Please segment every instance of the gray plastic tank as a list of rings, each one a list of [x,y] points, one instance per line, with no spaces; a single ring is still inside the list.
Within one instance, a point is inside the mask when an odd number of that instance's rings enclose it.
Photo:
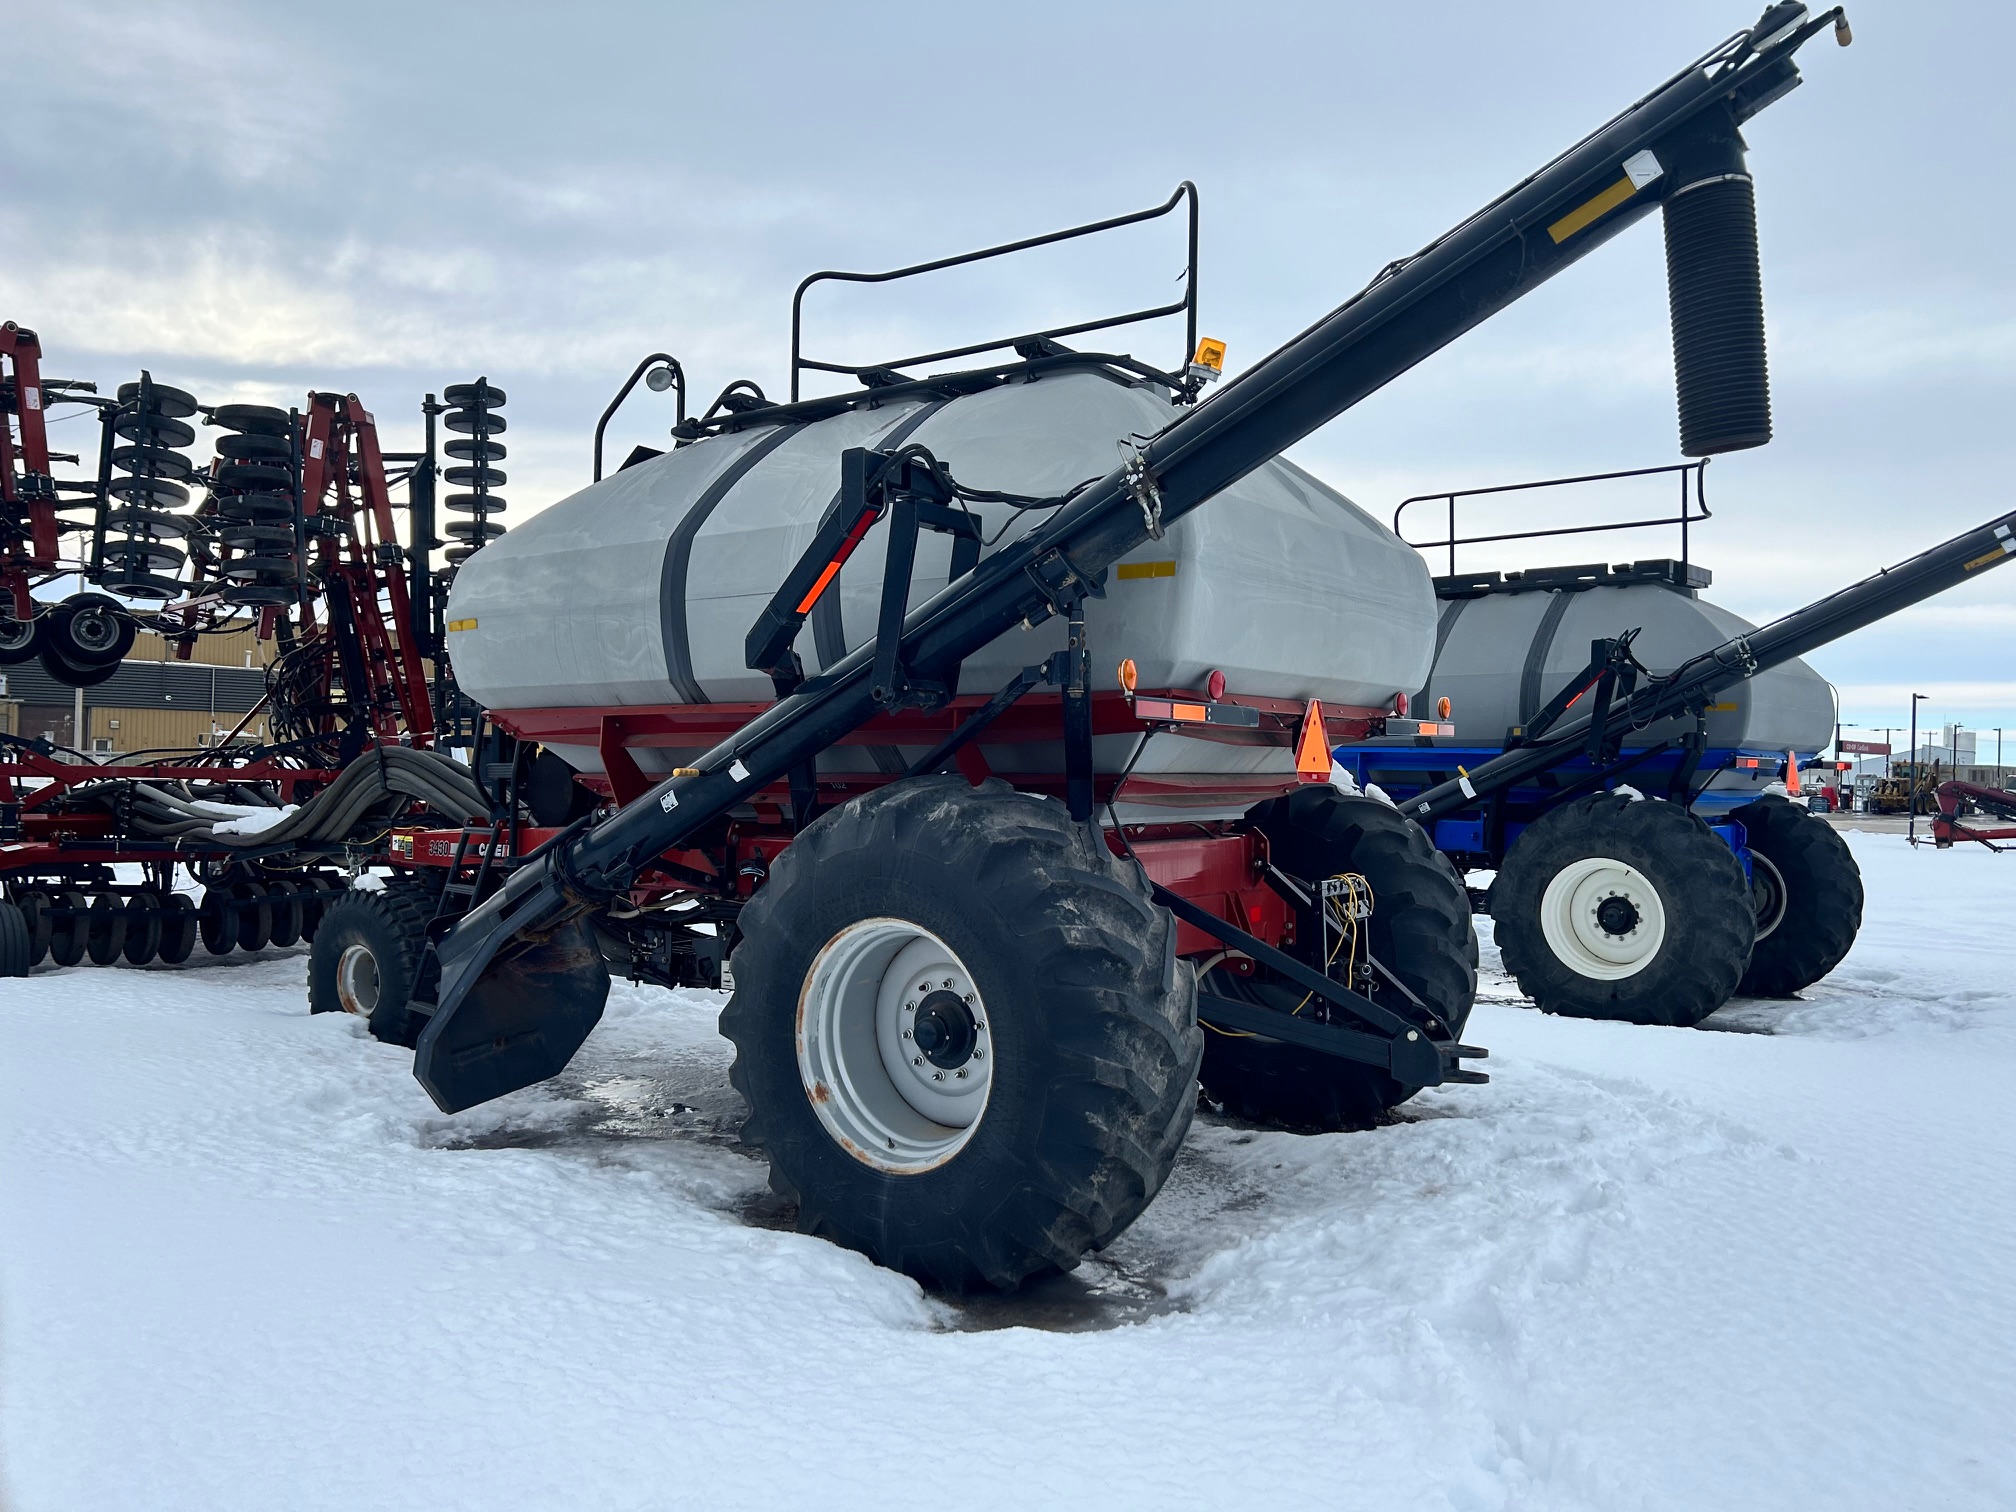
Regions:
[[[1494,744],[1514,726],[1523,726],[1589,662],[1592,641],[1640,629],[1633,651],[1653,673],[1671,672],[1680,662],[1757,627],[1700,597],[1677,563],[1645,563],[1640,568],[1664,573],[1679,581],[1598,582],[1595,586],[1545,587],[1516,580],[1473,596],[1445,597],[1440,606],[1436,654],[1414,707],[1431,711],[1440,697],[1449,697],[1459,743]],[[1788,750],[1811,754],[1827,746],[1835,736],[1836,690],[1802,661],[1794,660],[1723,691],[1708,712],[1707,739],[1710,750],[1782,755]],[[1643,748],[1676,737],[1691,725],[1684,721],[1666,721],[1625,735],[1625,749]],[[1729,782],[1762,784],[1775,773],[1726,773]],[[1599,569],[1554,569],[1549,578],[1585,571],[1608,579],[1612,575]],[[1705,583],[1706,575],[1696,568],[1692,581]]]
[[[716,435],[627,469],[548,508],[465,562],[452,586],[449,652],[460,686],[491,710],[769,701],[771,683],[743,663],[746,633],[837,497],[842,450],[924,444],[966,485],[1050,497],[1116,466],[1122,437],[1155,432],[1177,413],[1162,389],[1096,368],[1073,368],[948,399],[860,405],[811,423]],[[1142,688],[1200,688],[1211,670],[1223,670],[1232,692],[1381,708],[1427,675],[1437,610],[1428,573],[1417,554],[1344,497],[1288,462],[1272,461],[1132,555],[1086,611],[1100,687],[1110,687],[1122,657],[1136,660]],[[884,548],[879,528],[851,559],[798,640],[809,671],[826,668],[873,635]],[[1292,772],[1292,752],[1165,737],[1151,742],[1136,770],[1141,775]],[[1008,634],[965,662],[959,691],[989,694],[1064,642],[1059,620]],[[945,586],[950,541],[929,532],[920,541],[910,603],[917,605]],[[820,757],[823,771],[892,770],[909,752],[845,746]],[[1002,772],[1056,771],[1061,751],[990,747],[990,761]],[[1042,516],[978,505],[986,536],[1012,542]],[[1095,756],[1103,770],[1118,770],[1134,751],[1132,735],[1101,737]],[[667,772],[686,753],[671,749],[634,751],[645,772]],[[593,749],[555,747],[578,771],[600,771]]]

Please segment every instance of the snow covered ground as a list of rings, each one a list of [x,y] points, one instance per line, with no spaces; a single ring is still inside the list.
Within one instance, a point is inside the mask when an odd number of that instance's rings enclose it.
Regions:
[[[173,968],[56,970],[0,985],[0,1501],[15,1512],[133,1509],[872,1507],[1773,1508],[2005,1508],[2016,1504],[2016,1126],[2008,1087],[2016,1066],[2016,859],[1852,834],[1870,890],[1869,924],[1845,967],[1801,1004],[1734,1003],[1704,1033],[1544,1020],[1494,976],[1467,1038],[1492,1048],[1493,1085],[1425,1094],[1402,1123],[1368,1134],[1303,1139],[1201,1118],[1169,1188],[1139,1225],[1081,1273],[1008,1300],[951,1306],[855,1256],[789,1232],[756,1160],[739,1149],[714,996],[618,989],[608,1019],[564,1079],[453,1120],[436,1115],[397,1053],[345,1018],[306,1016],[299,952]]]

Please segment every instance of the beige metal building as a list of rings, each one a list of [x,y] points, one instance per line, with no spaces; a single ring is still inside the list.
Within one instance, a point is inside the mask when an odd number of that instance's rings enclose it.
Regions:
[[[232,629],[199,637],[188,661],[178,660],[174,643],[143,629],[116,674],[98,687],[78,690],[60,683],[35,662],[0,669],[0,731],[45,739],[106,761],[144,751],[190,750],[220,743],[260,699],[275,643],[258,641],[249,618]],[[268,734],[263,714],[248,722],[239,739],[262,742]]]

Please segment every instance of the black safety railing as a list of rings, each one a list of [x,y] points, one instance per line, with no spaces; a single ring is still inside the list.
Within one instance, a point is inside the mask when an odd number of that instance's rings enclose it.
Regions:
[[[640,380],[650,373],[649,386],[655,392],[670,387],[675,391],[675,425],[686,421],[687,394],[685,373],[678,360],[666,353],[656,352],[642,359],[602,413],[595,427],[592,450],[593,481],[599,482],[602,478],[604,436],[609,422]]]
[[[791,361],[791,402],[800,399],[800,373],[810,370],[864,379],[867,375],[996,350],[1034,346],[1060,338],[1182,314],[1187,316],[1186,348],[1173,371],[1182,374],[1197,346],[1198,195],[1194,185],[1184,180],[1165,202],[1155,207],[1006,244],[877,273],[828,270],[810,274],[796,287],[792,304]],[[802,308],[807,290],[821,282],[883,283],[1003,256],[1153,220],[1169,214],[1188,200],[1187,255],[1183,298],[1165,305],[876,363],[852,365],[815,360],[802,355]]]
[[[1393,531],[1407,544],[1425,552],[1447,548],[1449,576],[1456,575],[1456,548],[1460,546],[1679,525],[1681,563],[1689,561],[1689,526],[1712,517],[1705,498],[1705,472],[1709,459],[1695,462],[1419,495],[1403,500],[1394,512]],[[1680,512],[1675,515],[1575,526],[1463,536],[1457,536],[1457,501],[1492,495],[1670,474],[1678,477]],[[1442,540],[1412,541],[1402,529],[1402,517],[1410,507],[1430,502],[1446,505],[1448,536]]]

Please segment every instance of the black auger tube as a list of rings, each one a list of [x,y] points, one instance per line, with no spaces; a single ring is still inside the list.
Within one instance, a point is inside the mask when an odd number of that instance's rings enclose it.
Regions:
[[[1740,33],[1411,258],[1391,265],[1362,292],[1177,419],[1143,446],[1145,472],[1120,469],[1083,491],[1031,535],[991,556],[905,619],[902,660],[923,677],[948,668],[1019,624],[1046,619],[1100,584],[1116,559],[1649,212],[1674,185],[1659,164],[1699,157],[1703,142],[1790,88],[1793,51],[1835,18],[1833,12],[1784,32],[1760,53]],[[436,949],[441,967],[437,1003],[418,1045],[415,1072],[440,1107],[451,1112],[555,1073],[598,1020],[607,979],[583,938],[581,916],[623,887],[651,860],[881,712],[868,687],[877,648],[872,640],[695,762],[699,775],[671,778],[597,826],[516,871],[505,889],[469,913]]]
[[[1637,692],[1609,717],[1614,726],[1639,728],[1702,708],[1716,693],[1952,588],[2016,556],[2016,511],[1990,521],[1758,629],[1705,652]],[[1591,720],[1586,715],[1555,727],[1543,743],[1511,750],[1484,763],[1459,779],[1432,787],[1408,804],[1404,812],[1422,824],[1446,816],[1575,757],[1581,750]]]

